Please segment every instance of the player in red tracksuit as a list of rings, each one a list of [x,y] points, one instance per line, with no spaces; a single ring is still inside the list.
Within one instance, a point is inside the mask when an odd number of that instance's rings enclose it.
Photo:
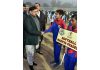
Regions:
[[[64,66],[65,70],[74,70],[75,66],[77,62],[77,52],[69,48],[65,49],[68,51],[66,52],[65,53],[64,62]],[[71,24],[73,25],[69,26],[68,25],[68,30],[71,31],[78,33],[77,32],[77,15],[73,15],[72,17]]]

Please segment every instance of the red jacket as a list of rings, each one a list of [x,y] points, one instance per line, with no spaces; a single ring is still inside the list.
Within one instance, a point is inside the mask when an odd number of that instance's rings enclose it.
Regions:
[[[61,28],[67,29],[67,27],[63,19],[61,18],[59,19],[55,19],[54,22],[55,22],[59,25],[60,25]]]
[[[72,49],[68,48],[68,54],[75,53],[75,57],[77,57],[77,52]],[[77,33],[77,26],[74,30],[71,30],[76,33]],[[69,30],[69,29],[68,28],[68,30]]]

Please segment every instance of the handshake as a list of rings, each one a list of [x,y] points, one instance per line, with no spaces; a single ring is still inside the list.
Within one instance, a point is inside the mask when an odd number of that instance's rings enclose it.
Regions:
[[[42,36],[44,33],[42,30],[41,32]]]

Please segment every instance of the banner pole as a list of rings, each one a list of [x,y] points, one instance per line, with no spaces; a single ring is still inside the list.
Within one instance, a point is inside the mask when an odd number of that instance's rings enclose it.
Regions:
[[[65,52],[62,59],[62,60],[60,64],[61,66],[64,60]]]

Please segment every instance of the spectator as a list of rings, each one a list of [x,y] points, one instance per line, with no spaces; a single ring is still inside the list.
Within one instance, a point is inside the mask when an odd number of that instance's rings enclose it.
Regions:
[[[37,8],[37,17],[40,23],[40,24],[41,31],[44,31],[46,26],[45,27],[46,23],[46,17],[42,11],[39,9],[41,9],[41,5],[39,3],[35,3],[35,7]],[[41,36],[41,40],[40,40],[37,52],[40,54],[42,54],[42,52],[40,52],[41,47],[41,43],[43,39],[43,36]]]

